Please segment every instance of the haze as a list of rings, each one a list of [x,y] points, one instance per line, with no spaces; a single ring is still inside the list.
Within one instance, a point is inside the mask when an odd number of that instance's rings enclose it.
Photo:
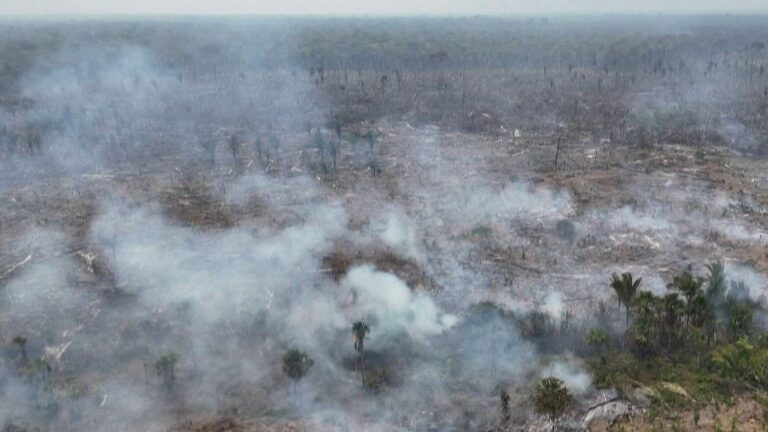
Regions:
[[[356,0],[0,0],[0,432],[537,432],[768,431],[768,0],[701,1],[561,0]]]
[[[533,14],[546,13],[569,14],[594,13],[751,13],[768,11],[768,4],[762,0],[742,0],[727,2],[712,0],[699,1],[689,0],[670,2],[663,0],[654,0],[639,2],[603,0],[551,0],[540,2],[520,0],[490,0],[480,1],[458,0],[429,0],[418,2],[404,0],[384,1],[362,0],[325,0],[321,1],[289,0],[279,2],[264,0],[171,0],[160,2],[145,0],[117,0],[111,1],[79,0],[0,0],[0,13],[11,15],[138,14],[180,14],[187,15],[259,14],[314,15],[455,15],[478,14]]]

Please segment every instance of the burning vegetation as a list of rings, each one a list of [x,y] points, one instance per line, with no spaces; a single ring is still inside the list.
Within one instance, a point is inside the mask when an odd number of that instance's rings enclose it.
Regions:
[[[0,254],[0,424],[3,431],[315,431],[764,430],[768,425],[768,229],[766,225],[768,128],[768,21],[763,17],[625,17],[591,18],[340,18],[162,19],[158,20],[0,21]]]

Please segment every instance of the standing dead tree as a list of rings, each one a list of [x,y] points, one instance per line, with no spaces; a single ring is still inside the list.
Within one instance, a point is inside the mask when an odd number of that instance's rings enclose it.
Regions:
[[[170,395],[174,394],[176,389],[176,368],[178,361],[178,355],[173,352],[167,352],[169,353],[162,354],[156,361],[154,365],[155,372],[159,379],[163,388],[169,396]]]
[[[334,171],[336,170],[337,162],[338,157],[340,153],[340,141],[335,139],[334,139],[327,142],[328,152],[332,160]]]

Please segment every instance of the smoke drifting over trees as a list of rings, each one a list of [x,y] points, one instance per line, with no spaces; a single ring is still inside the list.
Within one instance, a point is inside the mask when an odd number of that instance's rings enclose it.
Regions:
[[[0,414],[5,430],[382,430],[498,431],[579,426],[609,402],[630,409],[690,408],[686,398],[664,399],[681,386],[701,400],[768,389],[752,365],[764,361],[768,257],[765,219],[768,86],[768,21],[763,17],[633,17],[569,18],[296,18],[3,21],[0,60]],[[617,299],[610,277],[627,273],[643,282]],[[653,366],[674,377],[660,383],[648,377]],[[708,378],[699,380],[681,373],[679,364]],[[555,398],[531,399],[538,389]]]

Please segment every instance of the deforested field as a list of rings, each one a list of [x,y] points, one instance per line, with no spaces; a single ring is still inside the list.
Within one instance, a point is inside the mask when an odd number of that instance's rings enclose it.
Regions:
[[[0,20],[0,426],[2,432],[95,431],[339,431],[764,431],[768,426],[768,16],[625,16],[533,18],[277,18],[140,17]]]

